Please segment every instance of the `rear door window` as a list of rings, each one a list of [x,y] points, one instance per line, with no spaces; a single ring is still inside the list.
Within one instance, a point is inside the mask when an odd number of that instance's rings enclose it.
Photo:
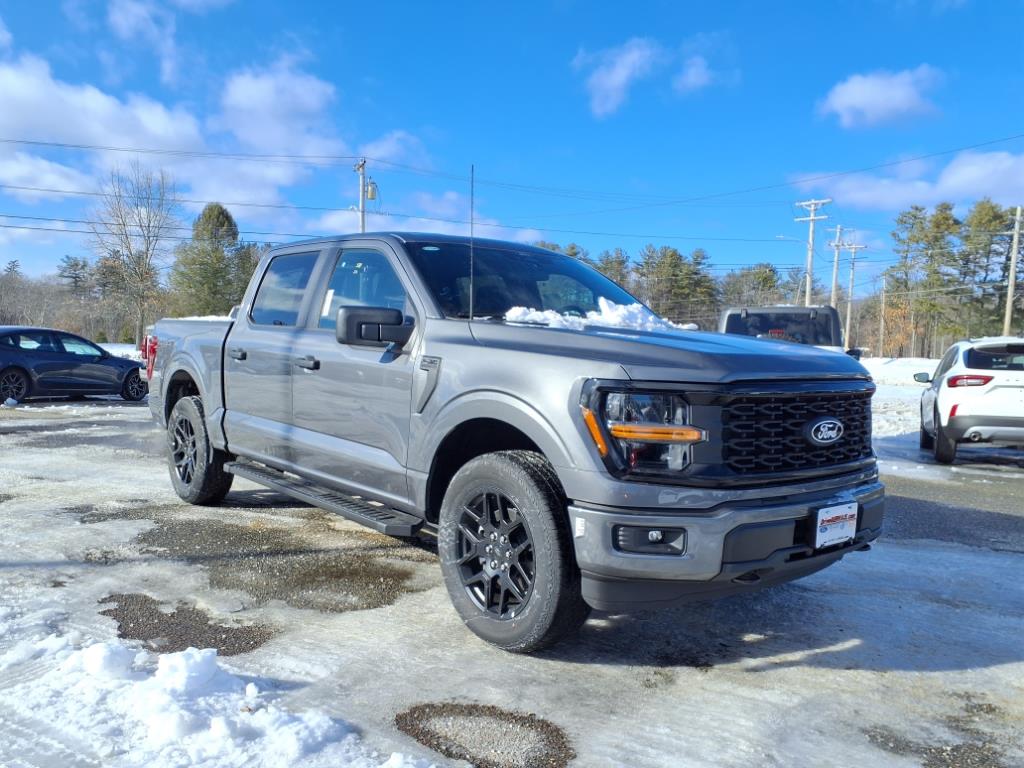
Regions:
[[[968,368],[980,370],[999,370],[1024,371],[1024,343],[979,347],[969,349],[966,354],[965,363]]]
[[[319,254],[315,251],[310,253],[286,254],[274,258],[268,266],[254,300],[250,315],[251,322],[259,325],[290,326],[297,325],[303,298]]]
[[[35,352],[55,352],[59,351],[50,333],[43,331],[27,331],[15,334],[11,337],[18,348],[24,351]]]

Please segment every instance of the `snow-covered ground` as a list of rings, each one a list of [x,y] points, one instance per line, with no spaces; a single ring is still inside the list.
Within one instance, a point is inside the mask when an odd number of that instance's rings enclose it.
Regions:
[[[639,616],[595,615],[577,638],[537,657],[511,657],[475,639],[457,621],[432,562],[425,565],[423,588],[384,606],[337,613],[253,600],[243,589],[215,584],[212,568],[233,553],[217,544],[225,529],[261,533],[317,528],[316,551],[365,534],[325,524],[279,502],[269,507],[190,508],[173,496],[163,467],[161,435],[153,430],[144,407],[102,401],[76,404],[30,404],[0,413],[0,765],[43,766],[418,766],[453,764],[394,731],[395,714],[423,702],[476,702],[538,714],[566,731],[578,756],[572,766],[877,766],[1023,764],[1024,678],[1022,555],[1009,544],[1000,551],[922,538],[888,539],[798,583],[763,593]],[[168,612],[184,603],[210,614],[222,626],[272,626],[274,636],[253,651],[222,658],[209,649],[168,652],[116,635],[125,626],[100,612],[100,602],[120,593],[148,594]],[[897,472],[927,461],[916,449],[917,370],[934,370],[935,361],[863,361],[880,385],[874,415],[885,472],[891,440],[913,443],[891,464]],[[176,525],[188,529],[195,562],[157,557],[139,538]],[[263,565],[240,561],[238,585],[260,577],[260,567],[284,582],[294,578],[269,551]],[[984,752],[992,742],[1000,753],[987,763],[969,760]],[[956,481],[948,469],[927,465],[945,483]]]

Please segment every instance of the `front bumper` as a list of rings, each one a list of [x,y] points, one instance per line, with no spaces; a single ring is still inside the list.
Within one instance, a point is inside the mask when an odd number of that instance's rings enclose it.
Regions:
[[[884,510],[884,487],[877,480],[830,493],[804,493],[762,503],[725,504],[706,511],[683,509],[633,510],[573,504],[568,507],[577,561],[582,573],[584,598],[592,607],[602,610],[623,610],[750,591],[805,576],[837,561],[851,550],[862,548],[880,535]],[[857,534],[852,542],[815,553],[811,517],[819,508],[853,502],[858,506]],[[652,528],[685,529],[685,545],[679,554],[640,554],[619,550],[615,534],[618,526]]]

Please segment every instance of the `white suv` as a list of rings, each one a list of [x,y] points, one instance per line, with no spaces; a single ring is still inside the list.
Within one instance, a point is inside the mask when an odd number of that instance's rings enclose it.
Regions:
[[[1024,444],[1024,337],[993,337],[958,342],[947,350],[933,375],[918,373],[913,376],[917,382],[932,384],[922,395],[920,444],[922,449],[932,449],[937,462],[952,463],[955,457],[957,442],[1004,442]]]

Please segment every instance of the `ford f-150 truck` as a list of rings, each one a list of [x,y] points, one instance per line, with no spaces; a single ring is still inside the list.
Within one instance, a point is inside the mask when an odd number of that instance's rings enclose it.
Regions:
[[[881,531],[884,501],[871,444],[872,380],[858,361],[808,346],[678,329],[652,313],[619,286],[573,258],[521,244],[427,234],[390,233],[343,236],[280,246],[264,255],[237,310],[223,320],[161,320],[149,341],[150,407],[168,437],[170,479],[181,498],[197,505],[219,503],[237,475],[394,536],[436,535],[442,574],[455,609],[472,632],[503,649],[536,651],[581,626],[591,609],[621,611],[747,592],[810,574],[869,544]]]

